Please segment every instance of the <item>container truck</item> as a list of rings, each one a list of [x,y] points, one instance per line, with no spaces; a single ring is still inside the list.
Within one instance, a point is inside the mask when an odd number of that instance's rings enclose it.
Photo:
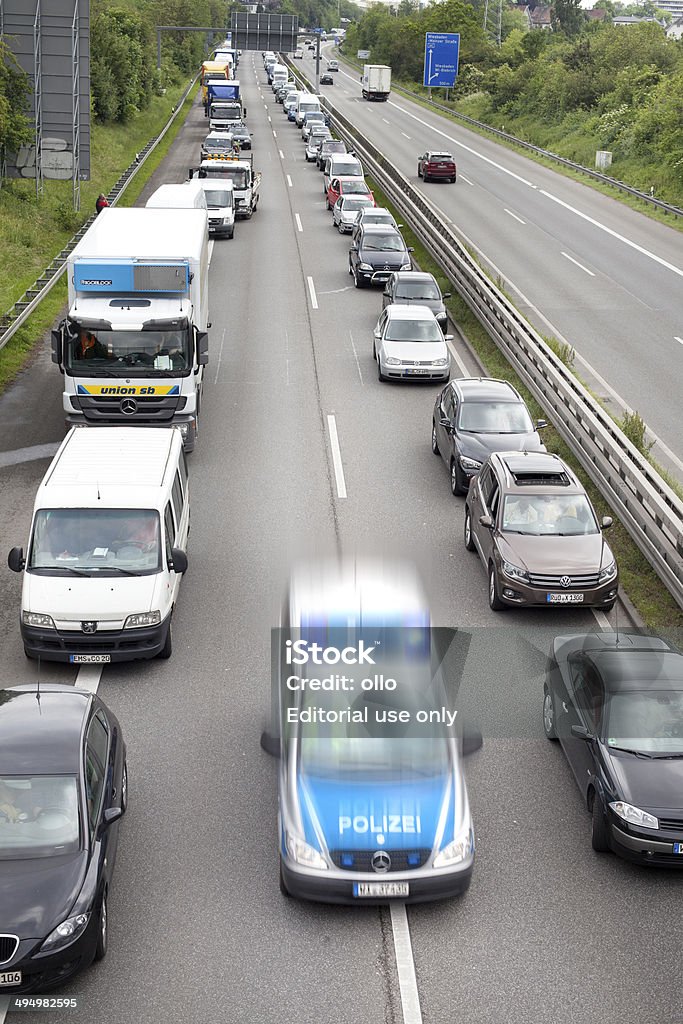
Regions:
[[[386,101],[389,97],[391,84],[391,67],[383,65],[373,65],[365,64],[363,70],[361,77],[362,89],[362,95],[364,99],[369,100]]]
[[[240,84],[237,80],[232,82],[214,83],[209,84],[207,91],[207,105],[206,112],[209,119],[209,125],[210,131],[220,131],[229,130],[230,124],[242,120],[246,117],[247,112],[240,99]]]
[[[52,334],[52,358],[64,376],[63,405],[68,426],[179,426],[186,451],[194,449],[201,401],[204,367],[208,361],[208,213],[201,209],[110,209],[105,208],[67,258],[68,314]]]

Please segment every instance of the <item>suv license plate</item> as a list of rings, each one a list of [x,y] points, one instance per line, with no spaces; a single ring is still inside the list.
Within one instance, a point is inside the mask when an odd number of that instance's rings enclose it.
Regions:
[[[22,971],[10,971],[0,973],[0,986],[14,986],[22,984]]]
[[[354,883],[353,890],[353,896],[360,898],[408,897],[409,893],[409,882],[371,882],[369,883]]]
[[[111,654],[74,654],[70,656],[70,662],[74,664],[106,664],[111,662]]]
[[[547,603],[556,603],[560,604],[567,603],[582,603],[584,600],[584,593],[547,593]]]

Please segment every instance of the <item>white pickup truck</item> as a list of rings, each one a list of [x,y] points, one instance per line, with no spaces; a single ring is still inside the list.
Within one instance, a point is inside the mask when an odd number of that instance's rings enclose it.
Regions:
[[[237,156],[211,160],[204,160],[197,170],[190,169],[190,178],[195,174],[201,178],[214,178],[220,180],[228,180],[232,181],[235,210],[235,218],[240,217],[250,218],[257,209],[260,196],[261,173],[253,170],[253,155],[249,153],[242,153]]]

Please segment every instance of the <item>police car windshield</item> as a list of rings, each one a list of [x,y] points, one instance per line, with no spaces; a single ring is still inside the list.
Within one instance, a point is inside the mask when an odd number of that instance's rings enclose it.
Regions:
[[[146,575],[158,572],[161,567],[161,552],[159,515],[156,510],[129,509],[83,508],[42,509],[36,513],[26,570],[41,575],[68,575],[75,571],[80,575]],[[100,484],[106,487],[106,466]]]
[[[71,776],[2,776],[0,780],[0,860],[9,860],[42,857],[52,857],[76,852],[79,848],[79,819],[77,779]]]
[[[173,330],[111,331],[98,329],[77,331],[67,338],[65,357],[65,368],[78,376],[103,376],[102,371],[106,369],[106,376],[130,377],[135,376],[156,377],[186,375],[192,368],[193,358],[189,332],[187,328]]]

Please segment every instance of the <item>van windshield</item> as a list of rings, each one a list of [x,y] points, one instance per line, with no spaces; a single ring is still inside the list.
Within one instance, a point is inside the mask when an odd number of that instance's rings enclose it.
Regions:
[[[79,329],[74,324],[65,341],[65,368],[69,373],[83,377],[127,377],[136,376],[153,377],[187,375],[191,370],[193,361],[192,346],[188,328],[169,330],[119,331],[99,329]]]
[[[159,511],[144,509],[111,509],[98,507],[94,508],[41,509],[36,513],[27,563],[27,571],[43,575],[113,576],[118,575],[150,575],[162,570]],[[98,477],[98,466],[92,466],[93,492],[95,496]],[[99,485],[106,488],[106,467],[102,467]]]
[[[205,193],[207,205],[210,210],[222,208],[230,208],[233,204],[233,196],[232,191],[227,190],[206,190]]]

